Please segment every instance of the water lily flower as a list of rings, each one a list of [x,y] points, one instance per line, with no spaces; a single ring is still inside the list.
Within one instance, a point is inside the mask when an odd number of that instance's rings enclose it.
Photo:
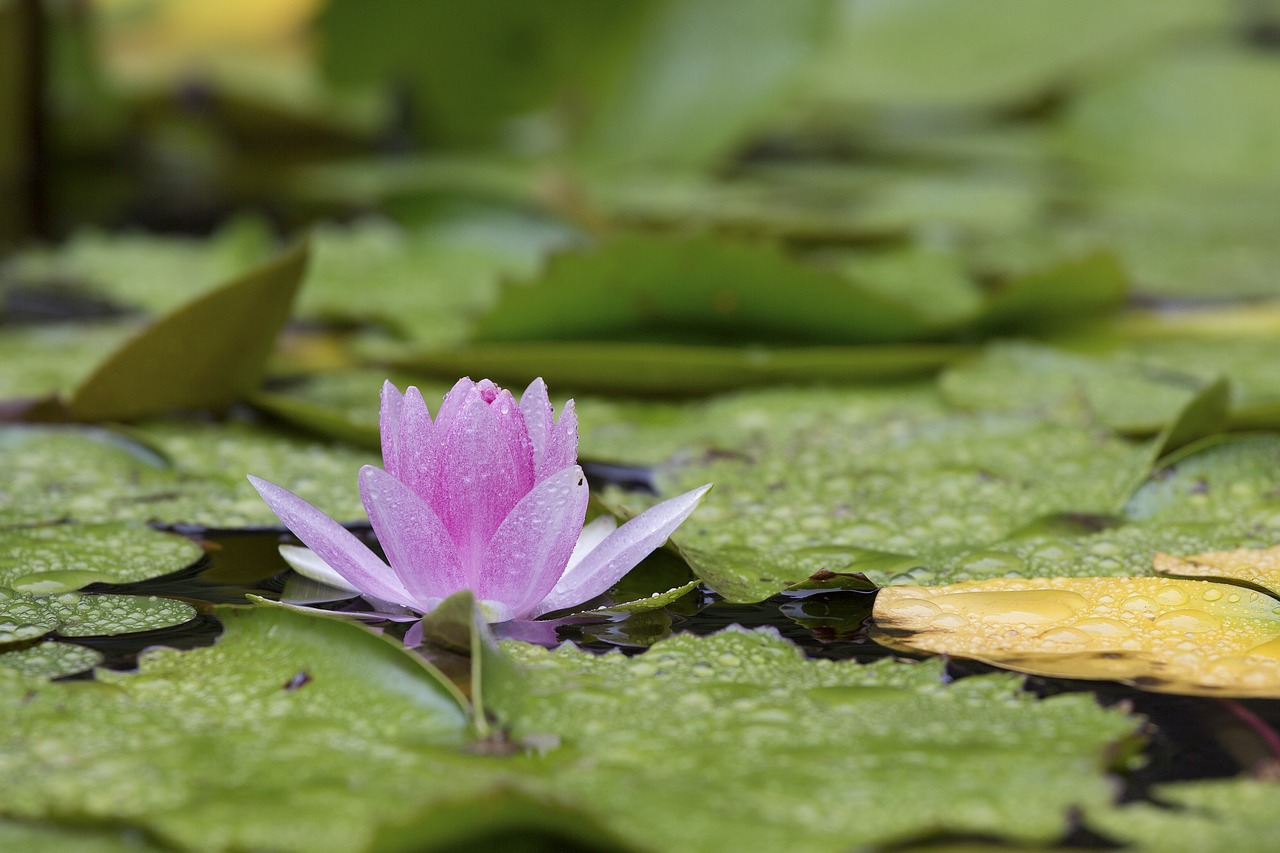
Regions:
[[[669,537],[696,507],[710,485],[662,502],[617,528],[611,517],[584,526],[589,487],[577,460],[577,420],[572,400],[556,418],[542,379],[532,382],[519,400],[487,379],[477,383],[464,377],[446,395],[434,421],[418,389],[410,386],[403,395],[389,380],[382,388],[380,426],[384,469],[364,465],[358,479],[362,502],[388,561],[384,562],[345,527],[290,491],[250,475],[250,481],[277,516],[309,549],[291,551],[288,561],[306,575],[359,592],[378,609],[428,613],[453,592],[471,589],[491,622],[528,619],[581,604],[603,593]]]

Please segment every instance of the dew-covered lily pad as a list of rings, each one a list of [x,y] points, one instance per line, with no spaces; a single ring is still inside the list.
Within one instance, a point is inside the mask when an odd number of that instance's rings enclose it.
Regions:
[[[86,523],[121,521],[219,528],[278,526],[279,522],[244,478],[248,472],[286,483],[339,519],[360,522],[365,518],[354,481],[362,464],[377,463],[376,454],[342,445],[295,437],[279,430],[235,422],[223,424],[174,421],[142,425],[128,435],[101,429],[0,427],[0,466],[8,475],[0,487],[0,525],[31,525],[69,520]]]
[[[223,610],[225,633],[213,647],[186,652],[158,648],[143,655],[139,674],[98,672],[98,682],[63,683],[0,679],[0,715],[3,719],[1,786],[8,792],[2,811],[13,818],[124,822],[143,829],[165,843],[186,849],[354,850],[367,845],[376,826],[396,820],[430,798],[461,797],[474,789],[482,768],[465,768],[460,756],[443,750],[466,740],[466,718],[453,693],[434,672],[395,645],[353,624],[268,608]],[[282,821],[278,804],[288,801],[290,819]]]
[[[105,659],[99,651],[70,643],[47,641],[26,647],[0,652],[0,666],[32,676],[54,678],[77,674],[91,669]]]
[[[204,552],[199,545],[184,537],[154,530],[137,523],[107,523],[103,524],[58,524],[34,527],[0,529],[0,585],[28,592],[68,591],[94,582],[129,583],[178,571],[196,562]],[[42,582],[61,585],[62,589],[32,587]]]
[[[505,707],[514,738],[557,738],[562,745],[545,756],[558,770],[537,782],[537,788],[578,803],[620,834],[649,848],[712,851],[730,849],[845,850],[939,829],[1047,842],[1062,833],[1066,804],[1105,803],[1111,794],[1100,772],[1105,742],[1115,744],[1133,733],[1133,720],[1099,708],[1086,696],[1057,697],[1041,704],[1013,690],[1016,681],[998,676],[969,679],[943,687],[938,666],[884,661],[871,666],[804,660],[798,649],[772,633],[731,630],[709,637],[676,636],[635,657],[590,654],[567,646],[552,652],[533,646],[503,645],[528,671],[519,713]],[[815,801],[812,794],[840,778],[841,797]]]
[[[703,580],[730,600],[759,600],[820,570],[857,571],[866,552],[911,556],[931,562],[995,543],[1041,516],[1055,512],[1108,513],[1117,509],[1150,465],[1150,447],[1125,441],[1068,415],[1057,420],[1025,413],[959,415],[945,411],[930,391],[861,391],[748,393],[689,408],[667,427],[674,453],[655,470],[654,479],[662,494],[674,494],[706,481],[717,484],[697,513],[672,538]],[[609,493],[608,500],[631,513],[655,500],[639,494]],[[583,447],[599,453],[604,432],[588,426]],[[613,427],[607,432],[612,445],[628,433]],[[650,426],[644,431],[652,441],[668,431]],[[618,459],[627,460],[625,445],[618,443]]]
[[[1280,806],[1280,788],[1272,780],[1242,779],[1214,779],[1158,785],[1151,790],[1149,802],[1133,802],[1111,809],[1090,811],[1086,819],[1089,826],[1138,850],[1174,853],[1200,853],[1207,850],[1266,850],[1275,843],[1275,816]]]
[[[18,592],[0,587],[0,643],[8,643],[37,637],[55,630],[61,635],[71,637],[107,636],[155,630],[182,624],[195,617],[195,609],[187,603],[161,597],[107,594],[83,594],[68,592],[45,596]]]
[[[968,657],[1023,672],[1070,678],[1121,680],[1152,691],[1210,695],[1280,697],[1280,600],[1249,588],[1204,580],[1134,577],[1130,578],[1020,578],[961,583],[936,587],[892,586],[879,591],[873,614],[877,640],[899,649]]]
[[[1232,580],[1251,585],[1268,592],[1274,597],[1280,598],[1280,545],[1265,549],[1249,549],[1245,548],[1228,551],[1209,552],[1182,558],[1163,553],[1157,555],[1155,561],[1156,572],[1173,576]]]

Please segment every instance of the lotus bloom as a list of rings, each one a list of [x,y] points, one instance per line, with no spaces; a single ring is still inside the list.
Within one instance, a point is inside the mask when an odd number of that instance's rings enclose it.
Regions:
[[[663,502],[615,529],[612,519],[598,519],[584,529],[589,489],[577,459],[577,421],[571,400],[556,420],[542,379],[534,380],[517,403],[511,393],[486,380],[476,383],[464,377],[446,395],[434,422],[419,391],[411,386],[404,395],[389,381],[382,388],[380,423],[384,469],[366,465],[359,472],[360,497],[390,566],[336,521],[288,490],[250,475],[250,481],[277,516],[313,553],[291,563],[359,593],[376,604],[397,606],[426,613],[455,591],[471,589],[491,622],[531,618],[577,605],[601,594],[662,543],[696,507],[709,485]]]

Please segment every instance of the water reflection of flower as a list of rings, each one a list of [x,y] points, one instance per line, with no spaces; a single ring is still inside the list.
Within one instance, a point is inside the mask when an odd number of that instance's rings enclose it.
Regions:
[[[390,566],[332,518],[284,488],[250,475],[250,481],[277,516],[309,549],[290,552],[291,565],[314,579],[360,593],[379,610],[428,613],[453,592],[472,590],[490,621],[528,619],[571,607],[600,595],[661,544],[697,506],[709,485],[660,503],[619,527],[607,516],[584,526],[589,489],[577,459],[577,422],[572,400],[556,418],[542,379],[533,381],[519,400],[486,379],[478,383],[463,378],[446,395],[434,421],[419,391],[411,386],[403,395],[389,381],[383,386],[380,425],[384,469],[365,465],[358,474],[363,504]]]

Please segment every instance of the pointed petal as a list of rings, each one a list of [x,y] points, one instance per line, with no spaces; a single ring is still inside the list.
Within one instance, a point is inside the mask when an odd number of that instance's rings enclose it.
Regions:
[[[473,587],[477,598],[506,603],[511,608],[511,618],[526,618],[533,606],[543,599],[559,580],[583,525],[589,493],[585,478],[580,468],[575,466],[557,472],[541,482],[515,506],[496,532],[485,553],[480,573]]]
[[[410,596],[390,568],[356,537],[337,522],[304,500],[284,488],[250,475],[248,479],[267,504],[286,526],[331,568],[361,592],[400,604],[411,604]]]
[[[618,527],[616,519],[610,515],[601,515],[584,526],[566,566],[565,574],[569,573],[577,564],[611,535]]]
[[[661,545],[693,511],[711,486],[707,485],[656,505],[620,527],[563,576],[546,598],[535,607],[533,615],[539,615],[579,604],[603,593],[645,557]]]
[[[488,403],[478,390],[468,393],[445,430],[440,434],[441,422],[437,420],[439,444],[424,486],[428,503],[436,512],[458,547],[460,562],[474,572],[485,549],[498,527],[516,504],[533,486],[533,456],[522,414],[509,392],[501,391]]]
[[[380,409],[379,428],[384,468],[393,473],[399,469],[397,447],[400,431],[400,418],[404,400],[404,396],[390,380],[385,380],[382,388]]]
[[[444,597],[466,586],[466,574],[453,539],[436,513],[407,486],[386,472],[373,466],[363,466],[359,476],[361,498],[389,562],[418,610],[424,612],[430,608],[429,601]]]
[[[563,468],[575,465],[577,461],[578,437],[578,424],[574,400],[568,400],[565,405],[554,427],[549,430],[547,443],[543,461],[543,468],[537,473],[540,478]]]
[[[395,444],[396,468],[383,464],[386,471],[425,499],[427,488],[426,484],[435,450],[435,434],[437,427],[433,425],[428,407],[417,387],[410,386],[406,391],[400,410]],[[386,436],[384,432],[383,439],[385,448]]]
[[[475,392],[476,384],[468,377],[462,377],[446,394],[436,417],[436,428],[444,431],[452,422],[457,413],[468,399]]]
[[[280,545],[277,550],[293,570],[304,577],[316,582],[358,594],[361,591],[352,585],[309,548],[289,545]]]
[[[409,628],[404,636],[403,641],[406,648],[416,648],[422,645],[424,640],[424,626],[422,620],[419,620]]]
[[[540,378],[535,378],[520,397],[519,405],[523,414],[533,452],[535,475],[540,478],[543,474],[543,467],[550,431],[554,425],[554,412],[549,399],[545,382]]]

